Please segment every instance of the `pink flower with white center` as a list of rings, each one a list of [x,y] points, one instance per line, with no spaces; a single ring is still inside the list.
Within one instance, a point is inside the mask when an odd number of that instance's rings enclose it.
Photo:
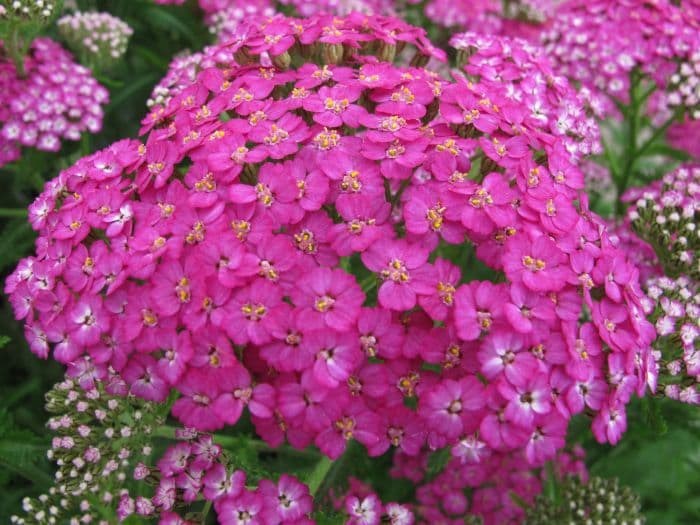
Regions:
[[[244,488],[240,493],[234,496],[226,496],[216,501],[215,507],[219,522],[223,525],[256,525],[264,523],[263,519],[265,512],[264,506],[265,502],[263,495],[258,491],[254,491]]]
[[[291,294],[294,304],[299,308],[298,321],[305,331],[319,329],[326,327],[342,332],[347,330],[354,325],[360,312],[360,308],[366,297],[353,277],[341,270],[331,270],[327,268],[317,268],[308,275]]]
[[[265,506],[269,513],[270,519],[281,519],[283,523],[294,522],[301,519],[312,511],[313,498],[309,493],[309,488],[294,477],[287,474],[282,474],[276,484],[269,480],[263,480],[260,482],[259,489],[265,500]]]
[[[534,374],[537,368],[537,362],[530,352],[525,352],[525,338],[516,332],[506,332],[498,331],[488,335],[483,341],[477,355],[481,366],[481,371],[487,379],[496,379],[502,372],[510,382],[519,377],[528,377]]]
[[[350,332],[339,333],[328,329],[324,329],[310,332],[305,335],[310,349],[315,352],[316,357],[313,367],[313,377],[318,384],[333,389],[343,382],[347,381],[355,367],[359,365],[362,359],[362,354],[360,353],[357,335]]]
[[[240,470],[236,470],[229,474],[223,464],[219,463],[215,463],[206,473],[202,480],[203,484],[202,494],[208,501],[216,501],[223,497],[231,496],[235,497],[241,493],[245,485],[245,473]]]
[[[556,456],[556,451],[562,448],[565,443],[567,420],[559,414],[554,413],[544,416],[539,416],[535,419],[533,431],[526,447],[525,453],[528,460],[531,465],[540,465]]]
[[[415,518],[413,514],[408,507],[400,504],[391,502],[386,504],[384,508],[385,514],[391,525],[413,525]]]
[[[498,384],[498,389],[501,394],[508,402],[505,412],[506,418],[522,428],[528,429],[532,427],[536,415],[548,414],[551,409],[551,391],[547,376],[532,375],[528,377],[514,376],[511,382],[501,378]]]
[[[417,301],[417,294],[428,294],[433,293],[430,284],[425,277],[419,270],[426,264],[428,256],[427,250],[402,240],[397,240],[389,242],[378,243],[370,247],[368,251],[362,253],[362,261],[371,270],[378,273],[383,282],[378,291],[379,303],[385,308],[402,311],[409,310],[415,306]]]
[[[71,336],[77,344],[88,346],[95,344],[99,341],[101,334],[108,331],[110,327],[110,319],[107,313],[103,310],[102,301],[95,297],[86,297],[73,308],[71,314]]]
[[[363,498],[355,496],[350,497],[346,500],[345,509],[349,516],[347,523],[349,525],[379,525],[383,511],[381,502],[376,495],[371,494]]]
[[[192,450],[192,444],[185,442],[180,442],[170,447],[169,447],[158,462],[158,469],[162,475],[168,477],[177,475],[185,471],[191,458]]]
[[[604,403],[600,410],[595,417],[592,424],[592,430],[596,440],[600,443],[609,443],[613,445],[617,444],[627,427],[626,412],[623,405],[613,400],[609,400],[608,402]]]
[[[167,398],[169,388],[169,384],[162,378],[158,374],[158,370],[156,360],[149,355],[142,355],[138,354],[133,356],[122,370],[121,374],[124,380],[131,386],[130,391],[137,396],[151,401],[162,402]]]
[[[483,408],[485,401],[483,397],[483,387],[477,379],[470,377],[457,381],[447,379],[439,383],[424,393],[419,402],[419,413],[426,421],[433,432],[443,435],[449,439],[453,439],[461,434],[464,428],[465,412],[472,412]]]
[[[455,445],[451,449],[451,455],[461,461],[461,463],[480,463],[483,458],[489,454],[486,443],[481,441],[473,435],[471,435],[462,439]]]

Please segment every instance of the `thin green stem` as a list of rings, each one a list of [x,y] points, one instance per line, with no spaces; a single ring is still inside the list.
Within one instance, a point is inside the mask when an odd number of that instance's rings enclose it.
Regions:
[[[0,208],[0,217],[17,218],[22,218],[27,217],[28,213],[26,209],[22,208]]]
[[[682,114],[683,109],[677,109],[670,118],[663,123],[660,127],[656,128],[654,132],[640,147],[637,151],[637,156],[643,156],[646,152],[658,139],[662,137],[669,128]]]

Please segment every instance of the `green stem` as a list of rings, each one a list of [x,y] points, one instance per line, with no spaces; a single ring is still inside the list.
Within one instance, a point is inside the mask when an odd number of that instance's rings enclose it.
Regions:
[[[28,213],[26,209],[20,208],[0,208],[0,217],[17,218],[22,218],[27,217]]]
[[[331,459],[324,455],[323,455],[314,468],[309,477],[307,482],[311,496],[315,496],[322,484],[334,463]]]
[[[638,156],[643,156],[646,152],[658,139],[662,137],[672,124],[681,116],[683,112],[682,108],[680,108],[675,111],[671,117],[667,120],[658,128],[656,128],[654,132],[650,138],[642,144],[640,148],[636,151]]]

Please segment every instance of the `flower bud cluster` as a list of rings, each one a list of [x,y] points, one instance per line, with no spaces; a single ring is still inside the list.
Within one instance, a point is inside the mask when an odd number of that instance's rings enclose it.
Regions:
[[[658,336],[654,344],[660,368],[659,383],[659,393],[676,400],[690,404],[700,404],[700,291],[696,280],[683,276],[675,279],[660,277],[650,279],[646,285],[649,296],[655,303],[650,318],[655,324]]]
[[[56,10],[56,2],[53,0],[2,0],[0,3],[0,23],[7,21],[12,24],[16,24],[30,22],[35,22],[44,23],[54,15]]]
[[[696,281],[700,279],[700,185],[700,165],[691,164],[682,166],[646,187],[630,189],[623,196],[623,200],[635,203],[628,209],[628,219],[634,232],[653,247],[667,276],[674,277],[684,275]]]
[[[107,104],[109,95],[107,90],[97,82],[88,69],[73,62],[72,56],[51,39],[39,38],[32,42],[30,50],[24,61],[25,76],[20,77],[11,61],[0,59],[0,165],[19,159],[21,146],[34,147],[40,150],[55,152],[61,148],[61,139],[79,140],[82,132],[96,133],[102,128],[103,106]]]
[[[700,120],[700,50],[695,49],[687,61],[682,63],[676,73],[671,76],[667,101],[668,106],[672,108],[681,107],[687,110],[690,117],[695,120]]]
[[[112,393],[98,381],[91,390],[85,390],[72,379],[65,379],[46,394],[46,410],[53,415],[47,425],[53,435],[47,457],[57,464],[54,485],[47,494],[25,500],[23,506],[26,515],[12,517],[17,525],[96,522],[104,515],[105,509],[116,509],[117,497],[112,490],[112,484],[122,485],[135,458],[150,454],[152,430],[163,423],[153,403],[132,396],[122,397]]]
[[[82,63],[97,69],[107,69],[116,64],[126,51],[128,43],[133,31],[124,21],[105,12],[78,12],[60,18],[57,23],[60,34],[68,44],[69,48],[77,55]]]
[[[555,524],[578,525],[642,525],[646,522],[641,510],[640,497],[627,487],[620,486],[617,479],[606,479],[598,477],[594,477],[585,482],[575,477],[568,477],[564,482],[558,485],[557,489],[560,493],[555,502],[543,495],[538,497],[533,507],[528,512],[523,525],[551,525]]]

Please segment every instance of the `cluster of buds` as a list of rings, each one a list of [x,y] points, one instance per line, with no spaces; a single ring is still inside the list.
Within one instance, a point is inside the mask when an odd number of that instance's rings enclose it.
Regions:
[[[43,151],[59,151],[62,139],[79,140],[82,132],[96,133],[102,128],[103,106],[108,102],[109,92],[96,81],[89,70],[73,61],[72,56],[51,39],[39,38],[32,42],[30,50],[24,61],[24,75],[20,75],[13,63],[0,58],[0,165],[16,160],[20,155],[20,146],[33,147]]]
[[[683,107],[694,120],[700,119],[700,50],[694,50],[686,62],[684,62],[680,65],[678,71],[670,78],[669,90],[667,101],[668,106],[673,108],[678,107]]]
[[[132,28],[122,20],[105,12],[77,12],[71,15],[67,15],[59,19],[57,23],[59,32],[79,58],[82,63],[97,69],[107,69],[114,65],[123,55],[126,51],[129,40],[133,32]]]
[[[529,525],[612,525],[641,525],[645,523],[645,519],[641,511],[640,497],[627,487],[620,486],[617,479],[607,479],[595,477],[585,482],[574,476],[568,478],[562,483],[558,485],[559,497],[554,501],[543,494],[538,497],[534,506],[529,509],[524,524]]]
[[[666,275],[670,277],[686,276],[696,281],[700,278],[700,232],[697,227],[700,220],[700,165],[684,165],[665,175],[662,179],[642,188],[631,189],[623,196],[623,200],[635,203],[628,209],[628,219],[633,230],[640,237],[652,246],[657,255]]]
[[[60,9],[59,2],[52,0],[2,0],[0,3],[0,22],[9,22],[10,24],[27,23],[45,23]]]
[[[700,404],[700,318],[700,291],[696,281],[683,276],[675,279],[664,277],[651,278],[647,283],[648,295],[655,303],[653,313],[649,316],[655,323],[658,336],[654,344],[660,366],[659,385],[659,393],[669,398],[690,404]]]
[[[113,514],[117,504],[114,487],[124,485],[130,465],[136,458],[151,455],[151,434],[163,421],[154,404],[130,395],[123,396],[123,385],[116,382],[107,386],[97,382],[91,390],[84,390],[71,379],[65,379],[46,394],[46,410],[53,415],[48,422],[48,428],[54,435],[47,455],[57,466],[54,485],[47,493],[35,498],[25,498],[22,505],[26,515],[13,517],[12,522],[19,525],[41,525],[68,522],[72,524],[95,522],[109,513]]]

